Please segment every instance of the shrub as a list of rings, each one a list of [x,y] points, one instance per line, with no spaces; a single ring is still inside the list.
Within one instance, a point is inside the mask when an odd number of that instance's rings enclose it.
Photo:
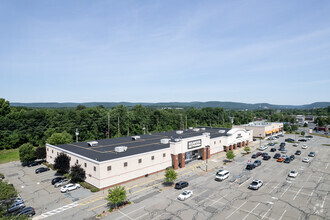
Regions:
[[[110,207],[109,212],[112,212],[113,210],[113,208],[111,208]]]
[[[89,190],[92,192],[98,192],[100,190],[98,188],[94,187],[93,187]]]
[[[71,177],[69,173],[66,173],[62,175],[64,176],[64,177],[68,179],[71,179]]]
[[[81,182],[80,185],[85,188],[88,189],[90,189],[90,191],[93,187],[89,184],[85,182]]]

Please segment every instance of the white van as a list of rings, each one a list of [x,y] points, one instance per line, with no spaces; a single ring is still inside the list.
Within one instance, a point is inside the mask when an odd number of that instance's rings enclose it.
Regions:
[[[224,180],[229,177],[229,173],[230,175],[229,171],[225,170],[219,170],[216,174],[215,180],[220,181]]]

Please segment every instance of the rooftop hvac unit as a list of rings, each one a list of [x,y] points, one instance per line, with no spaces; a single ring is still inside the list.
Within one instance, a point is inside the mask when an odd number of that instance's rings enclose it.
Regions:
[[[220,130],[217,132],[221,133],[225,133],[225,130]]]
[[[197,132],[201,129],[198,128],[194,128],[193,131]]]
[[[205,129],[206,128],[202,128],[200,129],[204,131]]]
[[[176,142],[178,142],[182,140],[178,138],[177,138],[173,140]]]
[[[98,144],[98,142],[96,141],[89,141],[91,142],[87,142],[90,147],[97,146]]]
[[[178,130],[177,129],[176,134],[183,134],[183,131],[182,130]]]
[[[115,152],[119,153],[124,152],[127,150],[127,146],[117,146],[119,147],[115,147]]]
[[[189,130],[192,130],[193,128],[194,127],[189,127]]]
[[[205,136],[208,137],[210,136],[210,133],[206,132],[202,134]]]
[[[132,136],[132,140],[135,140],[140,139],[140,136]]]
[[[165,138],[160,140],[161,144],[169,144],[169,143],[171,139]]]

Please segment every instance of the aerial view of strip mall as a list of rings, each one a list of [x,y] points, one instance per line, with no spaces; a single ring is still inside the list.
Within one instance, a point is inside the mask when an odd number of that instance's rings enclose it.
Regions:
[[[136,0],[118,0],[82,1],[2,0],[0,6],[0,219],[7,220],[97,220],[260,220],[330,220],[330,61],[330,2],[301,0],[286,1],[236,0],[177,1],[171,0],[140,1]]]

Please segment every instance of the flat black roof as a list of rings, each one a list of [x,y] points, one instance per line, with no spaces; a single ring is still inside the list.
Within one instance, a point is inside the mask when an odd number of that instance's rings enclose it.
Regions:
[[[199,131],[187,130],[183,130],[183,134],[177,134],[176,131],[172,131],[159,133],[154,133],[142,135],[136,135],[141,137],[136,140],[132,140],[132,136],[128,136],[116,138],[97,140],[98,144],[97,146],[92,147],[88,145],[88,142],[82,142],[67,144],[58,145],[57,147],[99,162],[120,158],[154,151],[162,149],[169,148],[171,144],[161,144],[160,140],[166,138],[173,140],[179,138],[183,139],[201,135],[206,132],[210,133],[210,137],[213,138],[227,135],[227,132],[231,129],[225,128],[205,128],[205,130],[200,129]],[[115,148],[120,146],[127,146],[127,151],[119,153],[115,152]],[[218,130],[222,130],[221,134]]]

